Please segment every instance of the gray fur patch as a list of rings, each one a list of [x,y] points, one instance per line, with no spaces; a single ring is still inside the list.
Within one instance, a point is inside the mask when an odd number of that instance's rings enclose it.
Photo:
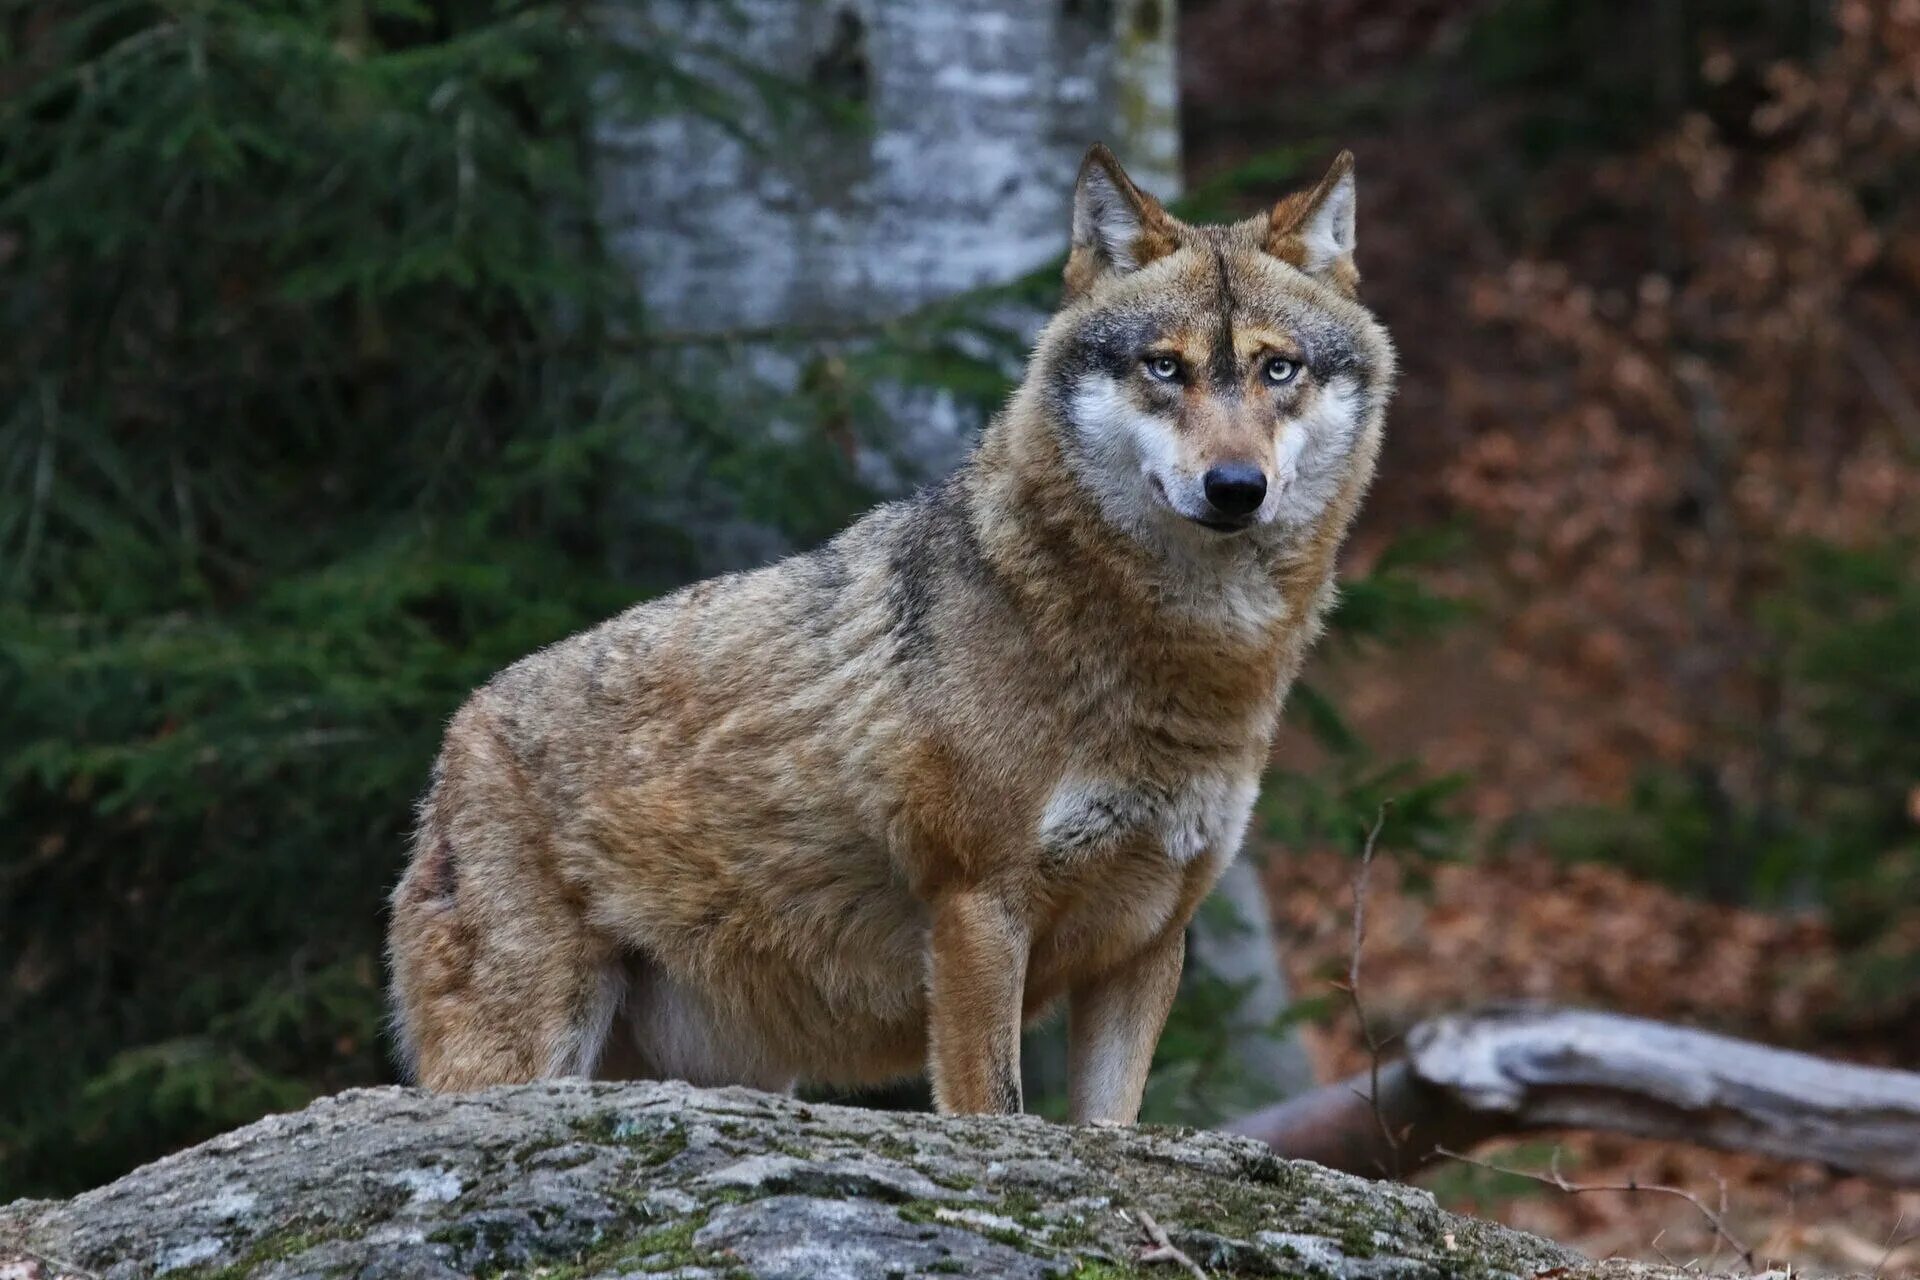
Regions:
[[[1228,262],[1223,251],[1216,245],[1214,253],[1217,274],[1215,331],[1212,341],[1208,375],[1216,390],[1224,393],[1236,391],[1239,385],[1238,362],[1234,344],[1233,318],[1236,305]]]
[[[905,504],[888,567],[887,604],[897,660],[927,658],[934,650],[931,620],[941,580],[950,574],[964,581],[979,581],[988,571],[968,511],[959,475],[918,493]]]

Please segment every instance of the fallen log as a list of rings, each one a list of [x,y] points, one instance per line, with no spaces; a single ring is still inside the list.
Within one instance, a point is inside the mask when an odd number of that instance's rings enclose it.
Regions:
[[[1902,1187],[1920,1185],[1920,1074],[1844,1063],[1680,1026],[1599,1012],[1511,1005],[1429,1019],[1408,1034],[1406,1057],[1381,1064],[1377,1073],[1368,1071],[1233,1121],[1225,1129],[1263,1140],[1279,1154],[1370,1177],[1399,1177],[1491,1138],[1551,1130],[1601,1130],[1820,1163]]]

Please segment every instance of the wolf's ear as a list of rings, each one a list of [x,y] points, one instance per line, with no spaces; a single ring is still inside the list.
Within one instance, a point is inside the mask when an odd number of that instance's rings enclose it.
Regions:
[[[1353,154],[1342,150],[1324,177],[1312,189],[1283,198],[1271,211],[1266,239],[1267,251],[1352,296],[1360,280],[1354,261],[1356,192]]]
[[[1101,274],[1131,272],[1172,251],[1176,246],[1173,222],[1156,200],[1133,184],[1109,149],[1097,143],[1088,152],[1080,168],[1074,196],[1071,249],[1065,275],[1070,296],[1085,291]]]

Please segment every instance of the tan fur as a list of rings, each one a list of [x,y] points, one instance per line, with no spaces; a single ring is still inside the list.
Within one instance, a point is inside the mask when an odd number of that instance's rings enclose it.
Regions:
[[[1074,1117],[1132,1120],[1179,973],[1184,927],[1238,842],[1284,697],[1330,598],[1334,557],[1371,474],[1393,362],[1384,332],[1350,297],[1350,258],[1309,276],[1269,250],[1275,219],[1198,229],[1172,220],[1098,149],[1081,175],[1107,203],[1077,221],[1067,301],[1040,339],[1027,380],[955,477],[915,499],[880,507],[817,552],[682,590],[522,660],[477,693],[451,722],[393,910],[390,947],[398,1027],[417,1078],[439,1090],[591,1072],[784,1086],[878,1082],[928,1068],[944,1111],[1017,1110],[1019,1028],[1063,999],[1069,1003]],[[1365,392],[1334,454],[1312,454],[1325,503],[1225,536],[1157,506],[1143,473],[1111,469],[1067,405],[1075,394],[1162,429],[1170,476],[1231,459],[1279,459],[1293,433]],[[1220,374],[1179,387],[1148,385],[1125,344],[1137,340]],[[1322,362],[1286,389],[1258,382],[1271,354]],[[1105,214],[1125,233],[1097,244],[1078,231]]]

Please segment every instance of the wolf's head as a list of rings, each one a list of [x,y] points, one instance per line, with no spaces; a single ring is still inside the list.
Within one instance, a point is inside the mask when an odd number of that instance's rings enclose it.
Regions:
[[[1076,188],[1065,303],[1039,340],[1032,389],[1039,393],[1068,465],[1110,521],[1139,538],[1202,543],[1283,536],[1318,524],[1334,504],[1349,509],[1370,475],[1393,374],[1393,351],[1384,329],[1357,300],[1353,158],[1344,152],[1317,186],[1282,200],[1268,214],[1221,227],[1182,224],[1130,181],[1106,147],[1094,146],[1082,166]]]

